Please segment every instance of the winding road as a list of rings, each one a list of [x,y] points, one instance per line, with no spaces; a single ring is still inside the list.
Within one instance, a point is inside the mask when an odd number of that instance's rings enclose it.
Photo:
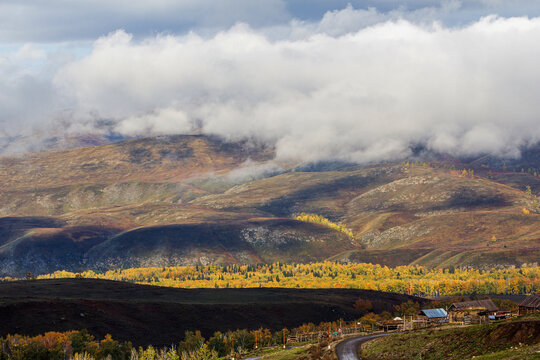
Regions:
[[[340,343],[336,347],[336,352],[339,360],[360,360],[357,354],[357,350],[359,346],[363,343],[376,338],[389,335],[391,335],[387,333],[382,333],[384,334],[379,334],[362,336],[346,340]]]

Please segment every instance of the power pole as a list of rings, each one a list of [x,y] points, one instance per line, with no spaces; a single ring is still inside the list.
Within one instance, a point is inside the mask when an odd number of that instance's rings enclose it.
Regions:
[[[285,329],[282,330],[283,334],[283,347],[285,350],[286,346],[285,333]]]
[[[235,339],[233,337],[232,342],[232,360],[235,360],[234,343]]]

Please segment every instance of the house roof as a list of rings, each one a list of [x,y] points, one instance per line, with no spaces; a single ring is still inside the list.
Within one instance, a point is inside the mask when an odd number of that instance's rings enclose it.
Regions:
[[[533,294],[528,296],[519,304],[519,306],[531,308],[540,309],[540,295]]]
[[[453,308],[454,309],[460,310],[471,309],[484,309],[487,311],[498,311],[498,307],[493,303],[491,299],[487,299],[483,300],[475,300],[463,302],[454,303],[450,306],[449,310]]]
[[[435,309],[427,309],[421,310],[421,314],[422,313],[429,318],[442,318],[447,316],[447,312],[443,309],[441,308],[437,308]]]

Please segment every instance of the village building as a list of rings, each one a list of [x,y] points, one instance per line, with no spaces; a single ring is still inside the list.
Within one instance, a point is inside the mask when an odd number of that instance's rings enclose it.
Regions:
[[[421,310],[419,314],[418,313],[418,318],[425,321],[427,323],[432,323],[430,324],[439,323],[443,323],[448,321],[448,314],[445,309],[439,308],[435,308],[437,309],[427,309]]]
[[[537,294],[533,294],[528,296],[519,304],[519,315],[523,315],[533,313],[540,312],[540,295]]]
[[[499,311],[494,314],[495,315],[490,315],[489,318],[491,320],[498,320],[511,318],[512,317],[517,315],[512,312],[513,311]]]
[[[385,332],[393,330],[403,330],[404,321],[402,320],[384,320],[377,323],[378,327],[385,331]]]
[[[454,303],[448,308],[449,322],[454,323],[463,323],[465,324],[489,322],[489,315],[494,315],[498,310],[497,306],[493,303],[491,299],[487,299],[483,300],[476,300]]]

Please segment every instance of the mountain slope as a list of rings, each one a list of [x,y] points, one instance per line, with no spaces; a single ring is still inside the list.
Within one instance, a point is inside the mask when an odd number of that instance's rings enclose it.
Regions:
[[[535,184],[538,178],[531,174],[504,172],[486,169],[480,161],[470,166],[478,166],[477,175],[459,170],[468,166],[454,161],[420,165],[388,164],[366,166],[341,164],[303,165],[274,162],[272,149],[246,142],[229,143],[203,136],[173,136],[128,141],[107,145],[0,158],[0,213],[6,217],[0,218],[0,275],[22,275],[29,271],[40,273],[57,270],[108,269],[120,266],[157,266],[208,263],[224,264],[281,261],[301,262],[325,259],[374,262],[390,265],[421,264],[432,266],[471,265],[482,267],[517,265],[535,262],[540,258],[540,214],[524,214],[521,209],[531,202],[524,190],[524,184]],[[320,214],[333,221],[346,223],[356,236],[354,240],[332,229],[290,219],[301,212]]]
[[[174,183],[180,180],[211,172],[218,173],[233,169],[249,158],[255,161],[270,159],[273,154],[271,150],[245,143],[226,143],[215,138],[199,136],[166,136],[166,137],[132,140],[106,145],[57,151],[49,151],[2,158],[0,162],[0,188],[14,190],[24,189],[56,187],[76,184],[113,183],[134,181],[145,182],[161,182]]]

